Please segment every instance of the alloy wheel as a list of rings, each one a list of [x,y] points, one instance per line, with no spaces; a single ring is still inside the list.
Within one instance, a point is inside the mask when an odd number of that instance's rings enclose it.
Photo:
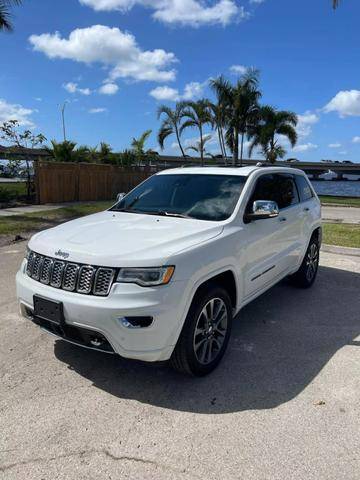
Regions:
[[[197,359],[202,365],[207,365],[216,359],[220,352],[224,343],[228,326],[228,312],[225,302],[220,298],[213,298],[205,305],[198,317],[195,329],[193,343],[194,352]]]
[[[306,277],[309,283],[312,281],[317,271],[319,258],[319,252],[317,244],[313,243],[310,247],[307,255],[306,264]]]

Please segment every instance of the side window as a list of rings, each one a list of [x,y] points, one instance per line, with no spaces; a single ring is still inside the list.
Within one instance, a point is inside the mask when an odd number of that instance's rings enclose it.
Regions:
[[[299,198],[298,194],[297,189],[293,175],[280,174],[276,174],[278,186],[278,202],[279,209],[283,209],[299,203]]]
[[[251,212],[253,203],[258,200],[264,200],[277,201],[275,185],[274,175],[262,175],[257,181],[253,193],[247,206],[247,212]]]
[[[299,200],[298,194],[294,179],[292,175],[280,174],[268,174],[260,177],[257,182],[254,191],[247,207],[247,211],[251,211],[252,206],[254,201],[261,200],[268,200],[276,202],[280,210],[300,202]]]
[[[300,197],[300,201],[303,202],[308,200],[314,197],[314,195],[311,187],[308,181],[305,177],[298,175],[296,175],[296,182],[298,190]]]

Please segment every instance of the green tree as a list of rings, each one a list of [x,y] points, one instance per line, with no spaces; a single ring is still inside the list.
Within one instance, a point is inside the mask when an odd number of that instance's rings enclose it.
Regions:
[[[260,108],[259,117],[259,123],[253,126],[249,133],[251,140],[249,151],[249,155],[251,156],[255,148],[260,148],[267,161],[274,164],[278,158],[283,158],[287,152],[280,143],[278,136],[286,137],[289,141],[292,147],[296,145],[298,137],[296,131],[296,127],[298,119],[295,113],[288,111],[280,111],[271,106],[264,106]]]
[[[217,103],[210,103],[209,107],[212,113],[212,127],[216,129],[218,135],[218,139],[222,157],[225,162],[227,162],[226,141],[225,143],[224,130],[226,125],[227,119],[227,109],[226,104],[219,97]]]
[[[112,149],[110,145],[104,142],[101,142],[100,145],[98,156],[99,159],[101,163],[106,163],[104,164],[111,163],[112,163]]]
[[[160,119],[163,115],[167,116],[163,119],[160,129],[158,133],[158,142],[162,151],[164,148],[164,143],[167,138],[172,135],[175,135],[181,152],[183,157],[186,157],[184,150],[181,143],[181,135],[180,131],[181,125],[181,121],[184,115],[184,109],[185,107],[183,102],[178,102],[174,110],[167,106],[163,105],[159,107],[158,112],[158,119]]]
[[[201,161],[202,167],[204,164],[204,127],[208,124],[212,124],[212,115],[210,107],[210,103],[207,99],[203,99],[196,102],[185,102],[184,105],[183,117],[187,119],[183,123],[180,128],[180,134],[182,134],[185,129],[190,128],[197,128],[199,131],[200,144],[199,148],[201,157]]]
[[[22,0],[0,0],[0,30],[12,31],[13,27],[11,21],[11,8],[14,6],[22,4]]]
[[[75,152],[76,142],[69,141],[67,140],[62,142],[58,142],[54,140],[51,140],[51,147],[47,149],[49,153],[54,160],[58,162],[71,162],[75,161]]]
[[[11,120],[3,123],[0,127],[0,138],[6,142],[17,154],[18,157],[21,154],[20,160],[10,160],[10,162],[15,162],[16,164],[17,170],[19,170],[21,163],[25,161],[26,169],[27,197],[29,200],[33,188],[32,179],[32,162],[29,158],[28,153],[28,149],[34,149],[43,145],[47,138],[42,134],[35,135],[30,129],[23,130],[18,120]]]
[[[218,102],[222,105],[227,126],[226,137],[226,141],[233,154],[233,164],[236,165],[239,159],[239,149],[240,151],[240,164],[242,164],[244,147],[244,141],[250,127],[257,122],[259,111],[259,101],[262,95],[259,89],[259,72],[254,69],[249,69],[247,73],[240,77],[234,86],[222,76],[216,79],[211,81],[211,85],[217,96]],[[240,137],[241,139],[241,147],[240,144]]]
[[[150,160],[153,155],[154,155],[154,151],[150,149],[151,150],[145,150],[145,147],[146,143],[150,136],[152,132],[152,130],[147,130],[138,138],[133,138],[131,145],[132,149],[132,150],[136,156],[139,162],[146,160]]]
[[[192,145],[186,148],[186,150],[191,150],[195,152],[201,157],[208,156],[212,156],[211,154],[207,152],[205,146],[208,141],[212,139],[212,135],[208,134],[203,137],[203,142],[199,141],[195,142],[195,145]]]

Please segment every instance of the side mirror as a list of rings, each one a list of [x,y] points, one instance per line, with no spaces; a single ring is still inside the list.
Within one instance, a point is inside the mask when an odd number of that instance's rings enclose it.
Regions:
[[[279,216],[279,209],[277,203],[273,201],[258,200],[253,203],[252,213],[245,214],[245,221],[249,222],[259,220],[273,218]]]
[[[116,201],[119,202],[124,198],[126,194],[123,192],[124,193],[119,193],[116,198]]]

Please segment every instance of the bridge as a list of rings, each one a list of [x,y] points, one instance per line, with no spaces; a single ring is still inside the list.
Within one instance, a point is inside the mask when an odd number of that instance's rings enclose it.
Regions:
[[[290,162],[284,161],[279,161],[274,164],[274,166],[297,168],[302,170],[314,179],[319,179],[321,175],[331,172],[336,174],[338,180],[342,180],[346,174],[351,175],[356,175],[360,177],[360,163],[336,163],[332,161],[326,162],[310,162],[294,161]],[[191,157],[187,158],[168,156],[159,156],[156,163],[163,163],[167,166],[183,166],[187,164],[192,165],[200,165],[202,160],[198,157]],[[210,160],[206,157],[205,162],[206,165],[214,165],[214,160],[216,161],[215,165],[228,166],[233,166],[232,159],[229,158],[225,163],[223,159],[218,158]],[[264,160],[258,160],[244,159],[242,163],[243,166],[254,166],[260,163],[264,163]],[[237,167],[242,166],[238,162]]]

